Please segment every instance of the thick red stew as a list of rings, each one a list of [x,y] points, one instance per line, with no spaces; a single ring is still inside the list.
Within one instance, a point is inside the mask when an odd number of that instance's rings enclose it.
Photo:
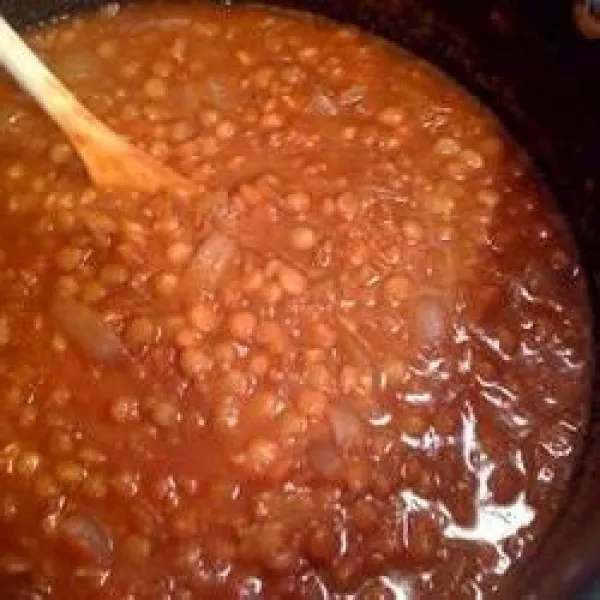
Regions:
[[[500,592],[518,564],[526,560],[564,503],[586,422],[590,332],[584,277],[565,224],[527,157],[490,114],[461,88],[419,59],[355,29],[308,16],[256,7],[221,8],[170,3],[121,8],[117,5],[31,31],[27,41],[79,98],[110,127],[196,183],[194,192],[152,195],[95,189],[66,139],[4,74],[0,81],[0,591],[1,598],[157,600],[234,599],[356,600],[488,598]]]

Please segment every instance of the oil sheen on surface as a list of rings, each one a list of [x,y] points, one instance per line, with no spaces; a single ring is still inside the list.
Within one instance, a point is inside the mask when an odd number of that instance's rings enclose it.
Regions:
[[[0,81],[0,585],[1,597],[112,600],[487,598],[494,594],[551,523],[564,499],[586,420],[586,386],[589,373],[589,318],[583,275],[563,222],[523,154],[482,107],[432,68],[356,30],[299,15],[256,8],[225,9],[171,4],[106,9],[31,32],[28,41],[99,118],[197,183],[197,194],[148,196],[96,191],[60,133],[4,75]]]

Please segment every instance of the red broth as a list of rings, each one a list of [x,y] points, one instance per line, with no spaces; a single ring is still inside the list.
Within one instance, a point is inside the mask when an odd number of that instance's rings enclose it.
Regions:
[[[170,3],[106,9],[35,30],[27,38],[35,50],[94,113],[137,145],[197,182],[194,195],[150,195],[95,190],[65,138],[4,75],[0,81],[0,583],[2,597],[74,599],[296,599],[487,598],[495,594],[532,550],[565,501],[587,415],[587,384],[590,368],[590,319],[583,274],[564,222],[528,160],[493,117],[462,89],[420,60],[359,31],[300,14],[257,8],[220,8]]]

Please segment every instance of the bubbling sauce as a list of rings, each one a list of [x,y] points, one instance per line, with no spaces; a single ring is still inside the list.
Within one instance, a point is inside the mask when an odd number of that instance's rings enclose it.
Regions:
[[[31,31],[27,41],[85,104],[107,124],[196,183],[196,193],[147,195],[94,189],[66,139],[5,75],[0,80],[0,584],[3,598],[110,599],[301,599],[486,598],[498,593],[550,525],[565,498],[587,416],[590,331],[585,281],[565,224],[527,158],[492,116],[462,89],[421,60],[364,33],[313,17],[261,8],[162,3],[108,8]]]

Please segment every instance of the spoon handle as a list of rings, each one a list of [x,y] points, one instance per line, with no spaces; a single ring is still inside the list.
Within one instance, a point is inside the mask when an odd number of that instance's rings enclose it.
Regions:
[[[32,96],[47,114],[62,130],[70,140],[83,161],[91,178],[101,188],[121,188],[152,192],[162,189],[193,189],[192,183],[127,142],[120,136],[107,127],[81,104],[69,91],[45,66],[23,41],[15,31],[0,14],[0,65],[4,66],[24,90]]]
[[[88,133],[91,128],[98,132],[104,130],[104,125],[99,121],[77,101],[69,91],[46,67],[23,41],[23,40],[0,14],[0,62],[15,79],[25,91],[29,93],[64,132],[70,137],[72,142],[77,145],[78,134]]]

